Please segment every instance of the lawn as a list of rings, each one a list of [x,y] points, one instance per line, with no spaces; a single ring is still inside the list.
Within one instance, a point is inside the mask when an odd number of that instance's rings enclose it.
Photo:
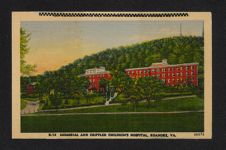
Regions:
[[[39,99],[37,98],[20,98],[23,100],[32,101],[36,102],[34,101],[39,101]]]
[[[74,115],[52,116],[21,116],[21,132],[25,133],[32,132],[194,132],[198,131],[199,132],[203,131],[204,126],[203,113],[197,113],[173,114],[138,114],[116,115],[112,114],[108,115]]]
[[[94,105],[98,103],[104,103],[105,101],[104,97],[100,96],[98,96],[91,98],[87,103],[87,99],[85,98],[81,98],[79,102],[79,103],[78,105],[78,101],[74,99],[68,99],[68,103],[70,103],[67,105],[76,106],[88,104],[93,104]],[[63,100],[63,104],[65,101],[66,100]]]
[[[203,110],[203,104],[204,106],[203,99],[198,97],[193,97],[195,98],[185,98],[170,100],[161,100],[153,102],[152,101],[150,107],[147,107],[147,102],[140,102],[137,106],[136,110],[134,110],[133,105],[134,104],[128,103],[129,104],[124,104],[109,106],[98,107],[92,108],[78,109],[62,111],[52,112],[47,112],[50,113],[85,113],[90,112],[88,113],[97,112],[135,112],[133,111],[140,112],[158,112],[177,111],[192,111]]]

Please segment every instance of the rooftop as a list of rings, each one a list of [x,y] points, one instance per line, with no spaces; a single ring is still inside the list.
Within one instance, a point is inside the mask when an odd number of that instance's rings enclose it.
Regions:
[[[194,65],[198,65],[198,63],[190,63],[176,64],[169,64],[167,63],[167,59],[163,59],[162,62],[152,63],[152,65],[148,67],[133,68],[124,69],[127,70],[132,70],[143,69],[158,68],[170,67],[183,66]]]

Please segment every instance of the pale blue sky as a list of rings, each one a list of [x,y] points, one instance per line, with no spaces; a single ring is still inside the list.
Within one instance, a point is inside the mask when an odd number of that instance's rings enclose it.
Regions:
[[[172,36],[178,36],[180,33],[180,23],[182,26],[182,34],[185,35],[202,36],[203,21],[78,21],[33,21],[31,22],[22,22],[21,25],[24,29],[31,33],[31,39],[29,43],[30,51],[26,57],[26,61],[31,64],[37,64],[37,74],[42,73],[48,70],[54,70],[75,60],[94,53],[110,48],[138,43],[155,39]]]

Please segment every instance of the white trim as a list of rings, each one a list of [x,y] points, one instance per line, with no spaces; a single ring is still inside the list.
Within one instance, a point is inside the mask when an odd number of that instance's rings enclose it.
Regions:
[[[103,71],[105,72],[101,72],[90,74],[83,74],[79,76],[84,76],[97,75],[103,74],[107,73],[110,74],[110,71]]]

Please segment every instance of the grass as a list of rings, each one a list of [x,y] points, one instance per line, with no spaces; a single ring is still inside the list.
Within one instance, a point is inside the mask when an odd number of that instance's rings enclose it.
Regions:
[[[37,98],[20,98],[23,100],[32,101],[36,102],[34,101],[39,101],[39,99]]]
[[[100,96],[96,96],[96,97],[91,98],[88,103],[87,103],[87,99],[86,98],[82,98],[80,99],[80,103],[79,104],[77,103],[78,101],[74,99],[68,99],[69,106],[70,105],[75,105],[73,106],[85,104],[91,104],[101,103],[105,101],[104,97]]]
[[[203,113],[187,113],[185,114],[148,114],[113,115],[114,114],[108,115],[74,115],[52,116],[21,116],[21,132],[25,133],[34,132],[195,132],[199,132],[203,131],[204,126]]]
[[[203,110],[203,99],[198,97],[193,97],[195,98],[185,98],[170,100],[161,100],[153,102],[151,102],[151,105],[148,109],[147,104],[147,102],[140,102],[137,107],[135,111],[132,103],[118,105],[90,108],[78,109],[61,111],[53,112],[46,112],[49,113],[85,113],[90,112],[88,113],[97,112],[135,112],[133,111],[140,112],[158,112],[177,111],[190,111]]]
[[[26,106],[26,101],[23,99],[21,99],[21,110],[25,108]]]

